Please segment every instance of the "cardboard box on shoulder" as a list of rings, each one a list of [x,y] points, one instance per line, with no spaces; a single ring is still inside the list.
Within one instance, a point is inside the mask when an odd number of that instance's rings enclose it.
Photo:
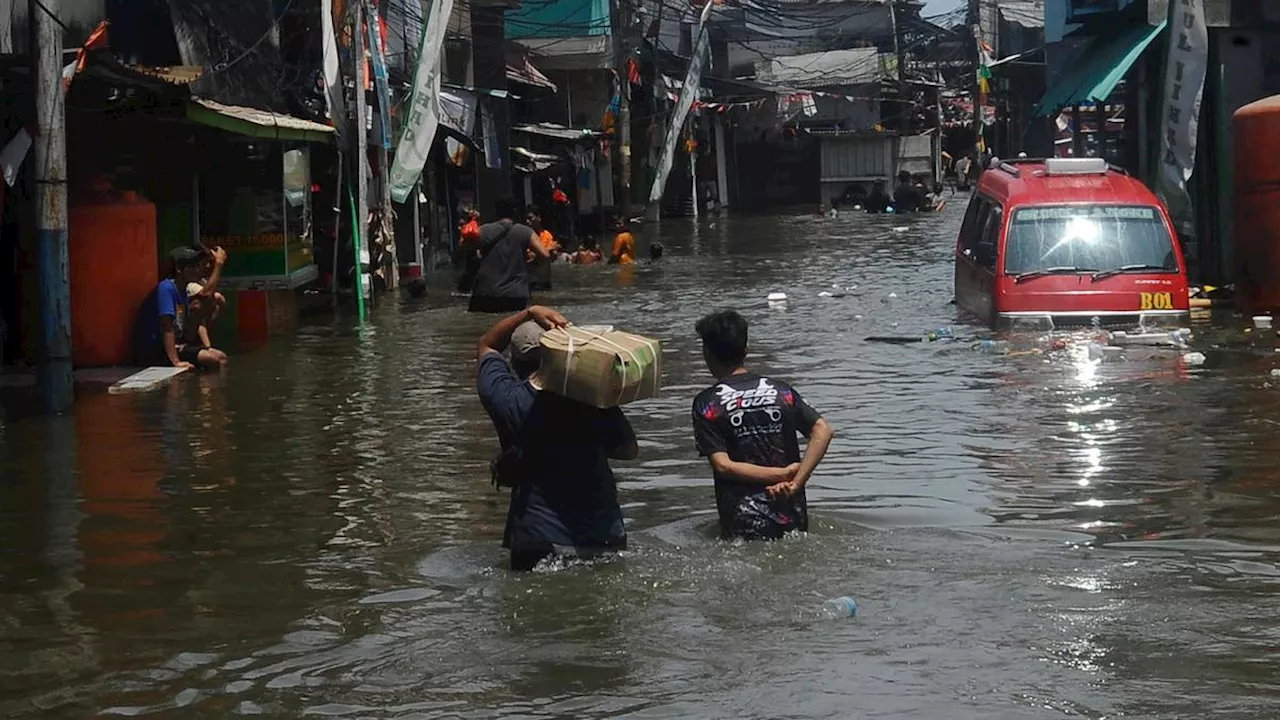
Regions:
[[[544,389],[599,408],[608,408],[656,396],[660,388],[661,345],[659,341],[633,334],[619,331],[594,332],[588,328],[569,327],[550,331],[542,336],[543,357],[539,376]]]

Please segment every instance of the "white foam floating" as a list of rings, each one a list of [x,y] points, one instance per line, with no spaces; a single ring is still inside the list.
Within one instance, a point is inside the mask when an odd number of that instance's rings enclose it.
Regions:
[[[110,386],[109,393],[114,394],[144,392],[158,388],[168,384],[175,377],[187,371],[187,368],[180,368],[169,366],[156,366],[144,369],[125,378]]]

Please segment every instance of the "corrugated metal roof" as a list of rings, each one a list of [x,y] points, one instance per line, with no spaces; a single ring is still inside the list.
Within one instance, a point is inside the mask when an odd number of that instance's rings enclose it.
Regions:
[[[192,102],[220,115],[253,124],[262,128],[301,132],[311,132],[331,134],[335,132],[334,127],[303,119],[248,107],[223,104],[215,101],[193,97]]]
[[[996,0],[1003,20],[1026,27],[1035,28],[1045,26],[1045,0]]]

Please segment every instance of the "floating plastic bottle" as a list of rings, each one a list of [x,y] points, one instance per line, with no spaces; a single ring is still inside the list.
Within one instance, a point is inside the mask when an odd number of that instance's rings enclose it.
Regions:
[[[980,342],[978,346],[979,351],[985,354],[994,355],[1003,355],[1008,354],[1010,350],[1010,346],[1007,341],[999,340],[993,340],[987,339]]]
[[[1187,366],[1195,367],[1203,365],[1206,361],[1206,357],[1203,353],[1197,352],[1191,352],[1185,354],[1182,359]]]
[[[930,332],[927,337],[930,342],[935,342],[941,340],[950,340],[954,338],[950,327],[943,327]]]
[[[827,601],[823,604],[821,614],[825,617],[831,619],[839,619],[857,616],[857,604],[854,598],[847,596],[841,596]]]

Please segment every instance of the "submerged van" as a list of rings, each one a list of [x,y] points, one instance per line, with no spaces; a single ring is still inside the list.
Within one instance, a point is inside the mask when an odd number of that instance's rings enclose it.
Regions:
[[[1057,327],[1076,325],[1126,326],[1178,325],[1190,316],[1185,262],[1168,216],[1158,199],[1140,181],[1096,158],[1057,158],[998,162],[980,177],[959,233],[956,252],[955,297],[959,309],[994,327],[1029,325]]]

